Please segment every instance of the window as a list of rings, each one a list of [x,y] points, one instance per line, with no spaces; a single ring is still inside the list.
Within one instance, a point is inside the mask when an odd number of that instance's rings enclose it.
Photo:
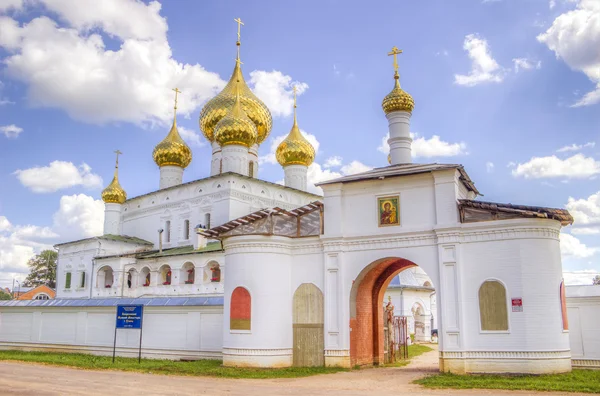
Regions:
[[[211,282],[220,282],[221,280],[221,273],[220,266],[217,264],[216,264],[210,268],[211,272]]]
[[[184,238],[185,240],[189,240],[190,236],[190,222],[189,220],[185,220],[184,223]]]
[[[171,223],[170,221],[166,221],[165,227],[165,231],[166,237],[165,235],[166,241],[166,243],[169,243],[171,240]]]
[[[253,161],[249,161],[249,169],[248,173],[249,177],[253,178],[254,176],[254,163]]]
[[[251,296],[247,289],[240,287],[236,287],[231,295],[230,314],[230,330],[251,330]]]
[[[65,287],[66,289],[70,289],[71,287],[71,272],[67,272],[66,274]]]
[[[205,216],[205,223],[204,225],[206,229],[210,229],[211,227],[210,228],[211,217],[210,213],[206,213]]]
[[[80,286],[81,288],[85,288],[86,273],[85,272],[81,272]]]
[[[46,294],[42,293],[37,295],[33,298],[36,300],[48,300],[51,298]]]
[[[481,326],[481,331],[508,331],[508,318],[506,294],[506,290],[503,284],[498,281],[490,280],[483,283],[479,290],[479,302]]]
[[[566,296],[565,289],[564,280],[563,280],[560,285],[560,300],[561,304],[562,322],[563,330],[566,331],[569,329],[566,301]]]

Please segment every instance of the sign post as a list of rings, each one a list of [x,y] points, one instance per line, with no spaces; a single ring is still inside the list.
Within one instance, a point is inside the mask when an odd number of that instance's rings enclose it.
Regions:
[[[113,350],[113,363],[115,362],[116,348],[116,341],[117,329],[140,329],[140,338],[138,356],[138,363],[142,362],[141,361],[142,333],[143,333],[143,305],[117,305],[117,310],[115,332]]]

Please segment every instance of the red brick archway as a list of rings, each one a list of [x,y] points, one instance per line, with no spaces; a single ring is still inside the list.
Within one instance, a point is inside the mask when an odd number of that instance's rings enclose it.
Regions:
[[[351,293],[350,302],[350,356],[352,365],[362,365],[383,364],[384,355],[383,334],[383,296],[390,282],[398,273],[407,268],[417,266],[412,262],[404,259],[394,258],[389,258],[376,261],[368,266],[362,271],[354,282]]]

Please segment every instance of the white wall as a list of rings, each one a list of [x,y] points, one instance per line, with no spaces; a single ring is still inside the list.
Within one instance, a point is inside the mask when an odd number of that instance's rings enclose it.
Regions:
[[[83,352],[104,355],[112,354],[116,311],[116,307],[0,307],[0,349],[34,349],[63,350],[71,352]],[[213,307],[200,307],[186,306],[184,307],[144,307],[142,357],[178,359],[183,358],[221,358],[223,310],[221,306]],[[117,353],[121,356],[136,356],[139,343],[139,330],[121,329],[117,333]]]
[[[600,285],[593,286],[567,286],[566,288],[570,343],[573,362],[573,367],[591,367],[600,368]]]

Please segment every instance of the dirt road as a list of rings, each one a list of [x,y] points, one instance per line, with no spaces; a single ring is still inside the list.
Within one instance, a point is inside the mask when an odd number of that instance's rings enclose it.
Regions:
[[[116,371],[91,371],[24,363],[0,362],[0,395],[33,395],[37,396],[76,395],[142,395],[146,396],[163,395],[225,395],[229,396],[312,395],[344,395],[348,396],[361,395],[395,396],[404,395],[418,396],[426,395],[531,395],[535,392],[517,392],[478,390],[467,391],[457,390],[430,390],[411,384],[412,380],[437,370],[437,351],[432,351],[414,359],[409,366],[398,368],[388,368],[366,369],[348,372],[294,379],[258,380],[239,380],[202,377],[189,377],[131,373]],[[561,393],[539,393],[546,396],[557,396]]]

